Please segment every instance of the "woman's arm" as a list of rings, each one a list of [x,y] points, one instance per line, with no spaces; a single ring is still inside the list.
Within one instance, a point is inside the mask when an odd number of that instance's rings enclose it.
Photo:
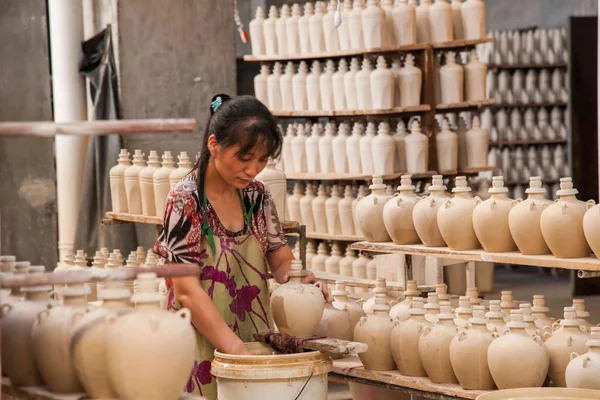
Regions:
[[[182,277],[178,278],[172,278],[175,295],[181,304],[191,311],[192,319],[192,323],[197,330],[202,335],[219,351],[228,354],[250,355],[250,354],[243,342],[232,330],[227,324],[217,309],[212,300],[200,285],[197,277]]]
[[[284,283],[288,280],[287,276],[287,272],[290,270],[292,262],[295,258],[289,246],[287,244],[282,246],[276,250],[272,251],[266,253],[266,257],[270,271],[277,283]]]

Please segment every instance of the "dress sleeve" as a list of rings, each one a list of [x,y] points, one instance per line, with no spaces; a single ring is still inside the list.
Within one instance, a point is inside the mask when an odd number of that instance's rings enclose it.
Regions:
[[[266,252],[271,252],[276,250],[287,244],[288,240],[282,229],[275,205],[269,189],[265,184],[264,189],[264,200],[263,205],[267,231],[267,247]]]
[[[198,212],[197,202],[197,198],[194,194],[183,189],[177,188],[170,192],[166,202],[163,220],[163,229],[154,246],[153,250],[168,262],[175,263],[198,263],[201,248],[201,227],[202,225],[201,216]]]

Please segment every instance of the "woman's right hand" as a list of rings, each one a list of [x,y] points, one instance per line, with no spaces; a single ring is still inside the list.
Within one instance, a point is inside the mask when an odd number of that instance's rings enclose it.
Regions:
[[[245,344],[240,340],[238,340],[230,346],[226,346],[228,347],[222,351],[226,354],[239,355],[252,355],[248,350]]]

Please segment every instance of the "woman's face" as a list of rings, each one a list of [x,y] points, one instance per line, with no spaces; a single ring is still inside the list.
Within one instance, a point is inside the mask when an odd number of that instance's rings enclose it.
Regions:
[[[240,146],[234,145],[224,149],[216,143],[216,139],[212,135],[209,139],[209,146],[217,171],[224,180],[237,189],[241,189],[246,188],[253,178],[265,168],[268,158],[265,147],[259,144],[245,154],[239,152]]]

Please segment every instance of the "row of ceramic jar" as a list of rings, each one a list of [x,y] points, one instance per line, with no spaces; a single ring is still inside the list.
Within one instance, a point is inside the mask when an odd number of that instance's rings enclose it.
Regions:
[[[492,47],[491,62],[497,65],[503,64],[514,65],[522,64],[529,65],[564,63],[568,62],[568,53],[567,32],[566,28],[555,29],[540,29],[521,31],[493,31],[487,35],[494,38],[494,42],[489,45]]]
[[[530,176],[539,176],[545,181],[558,181],[560,177],[568,175],[569,169],[566,153],[566,146],[556,145],[553,151],[549,150],[550,146],[531,146],[527,149],[520,146],[513,148],[504,147],[501,151],[495,148],[490,150],[488,157],[488,164],[501,168],[504,174],[510,182],[519,182],[526,183]],[[525,153],[527,157],[525,160]]]
[[[409,53],[402,68],[398,59],[394,60],[390,69],[384,56],[378,57],[376,69],[373,69],[371,60],[366,57],[362,60],[362,68],[358,57],[352,58],[349,68],[345,59],[341,59],[336,72],[334,60],[328,60],[323,71],[319,61],[313,61],[309,74],[306,62],[300,61],[297,73],[293,62],[288,62],[284,74],[280,63],[275,63],[272,74],[268,65],[262,65],[260,74],[254,78],[255,96],[273,111],[316,111],[388,109],[394,107],[416,106],[421,104],[422,71],[414,65],[414,57]]]
[[[51,286],[23,287],[24,297],[22,301],[2,307],[2,368],[14,386],[48,386],[51,392],[64,395],[87,392],[90,398],[149,399],[178,399],[193,366],[196,343],[189,310],[183,309],[175,314],[160,309],[160,294],[157,290],[157,276],[153,273],[137,275],[137,289],[133,297],[122,281],[107,281],[98,298],[103,301],[101,308],[88,305],[87,296],[89,288],[83,285],[69,285],[58,292],[64,300],[61,305],[50,299]],[[157,360],[168,363],[169,367],[166,371]]]
[[[421,0],[421,4],[417,6],[417,0],[384,1],[368,0],[365,5],[365,0],[345,0],[337,22],[336,21],[337,0],[331,0],[327,6],[325,2],[306,3],[303,15],[300,4],[284,5],[279,12],[275,6],[270,7],[268,17],[262,8],[258,7],[254,18],[249,25],[250,37],[253,55],[280,56],[369,49],[394,46],[468,39],[481,39],[485,37],[485,4],[480,0],[468,0],[463,4],[458,0],[453,0],[451,5],[445,0],[438,0],[432,5],[430,0]]]
[[[466,101],[478,101],[487,99],[487,88],[487,65],[480,62],[475,52],[471,52],[468,63],[464,57],[462,65],[457,61],[455,52],[447,52],[443,54],[444,63],[439,68],[438,72],[439,82],[436,86],[436,103],[447,104],[456,103]],[[469,53],[461,53],[466,56]]]
[[[503,87],[500,83],[500,78],[509,73],[503,70],[498,76],[498,82],[492,82],[489,72],[487,76],[488,90],[487,95],[495,100],[497,104],[518,105],[553,103],[568,103],[568,91],[566,77],[566,71],[564,77],[559,69],[555,69],[552,75],[552,85],[548,80],[547,70],[543,69],[539,75],[539,79],[537,79],[537,73],[533,70],[529,70],[526,76],[525,82],[523,82],[523,75],[520,70],[515,72],[512,77],[512,83]]]
[[[170,151],[164,151],[161,164],[157,151],[151,150],[146,163],[142,150],[135,150],[133,157],[133,166],[129,152],[125,149],[121,149],[118,159],[118,164],[110,169],[110,186],[113,212],[149,216],[162,216],[165,204],[169,191],[193,169],[187,152],[181,152],[178,157],[179,161],[177,168]]]
[[[568,135],[568,122],[569,114],[567,110],[563,111],[558,107],[553,107],[550,113],[550,122],[548,112],[545,107],[540,107],[536,113],[533,108],[527,108],[525,113],[515,107],[509,112],[503,108],[494,113],[486,109],[482,114],[482,124],[484,128],[490,130],[490,140],[493,142],[528,140],[566,140]]]
[[[479,198],[471,196],[466,177],[460,176],[455,179],[454,196],[450,199],[445,191],[441,176],[434,176],[433,183],[429,188],[431,195],[421,200],[414,192],[409,176],[403,176],[398,197],[391,198],[387,195],[380,176],[374,176],[371,194],[357,203],[356,216],[363,236],[370,242],[386,242],[391,240],[397,244],[422,244],[433,247],[447,246],[452,250],[471,250],[483,248],[487,252],[510,252],[519,250],[522,254],[529,255],[553,254],[556,258],[575,258],[588,257],[592,249],[596,255],[600,255],[600,205],[594,206],[594,200],[585,202],[577,200],[571,177],[560,179],[559,199],[553,203],[544,197],[545,190],[540,177],[531,177],[526,201],[509,199],[506,195],[508,191],[501,176],[492,177],[491,198],[482,202]]]

